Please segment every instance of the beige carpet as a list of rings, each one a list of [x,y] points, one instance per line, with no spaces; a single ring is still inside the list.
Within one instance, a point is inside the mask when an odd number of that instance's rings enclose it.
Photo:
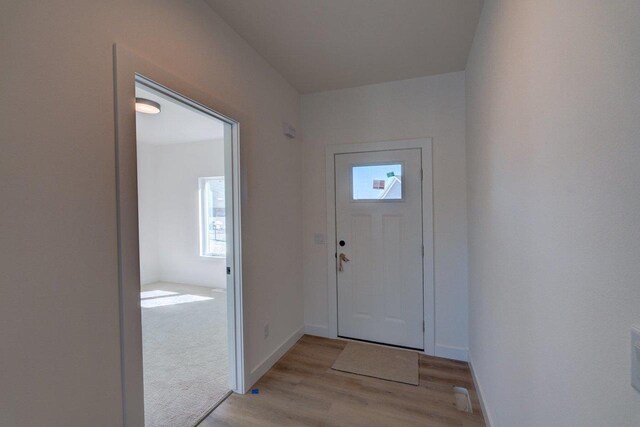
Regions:
[[[197,295],[188,288],[180,287],[158,286],[145,289],[157,293],[171,289],[171,294],[152,297],[150,292],[142,293],[148,297],[142,300],[142,316],[144,372],[145,427],[192,427],[228,392],[228,381],[226,295],[224,291],[214,293],[209,289],[207,294]],[[210,299],[197,299],[203,295],[208,295]]]
[[[391,381],[413,385],[419,385],[419,364],[418,353],[414,351],[394,349],[392,348],[349,342],[333,365],[332,369]]]

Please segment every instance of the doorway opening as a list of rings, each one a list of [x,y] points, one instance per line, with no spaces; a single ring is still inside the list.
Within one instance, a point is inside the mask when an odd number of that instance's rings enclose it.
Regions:
[[[229,395],[235,384],[234,321],[235,316],[231,274],[233,263],[234,219],[231,156],[234,125],[217,114],[182,97],[138,75],[135,83],[139,261],[140,275],[140,295],[145,427],[159,427],[180,425],[195,426]]]

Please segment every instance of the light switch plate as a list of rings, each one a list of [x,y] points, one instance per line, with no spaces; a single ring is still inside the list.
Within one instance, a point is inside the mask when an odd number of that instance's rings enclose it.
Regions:
[[[631,330],[631,384],[636,390],[640,392],[640,328],[632,327]]]

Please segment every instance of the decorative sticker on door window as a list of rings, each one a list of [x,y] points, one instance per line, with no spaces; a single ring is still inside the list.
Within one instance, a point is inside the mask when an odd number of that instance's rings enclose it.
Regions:
[[[352,200],[356,201],[399,200],[403,200],[402,175],[403,166],[400,162],[396,164],[358,165],[352,167]]]

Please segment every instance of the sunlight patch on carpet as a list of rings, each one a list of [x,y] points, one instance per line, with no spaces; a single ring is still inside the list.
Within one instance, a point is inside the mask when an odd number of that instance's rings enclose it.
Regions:
[[[195,295],[185,294],[184,295],[180,295],[157,298],[149,299],[145,299],[141,301],[141,307],[146,308],[150,308],[166,306],[187,303],[210,300],[214,299],[211,297],[207,297]]]

